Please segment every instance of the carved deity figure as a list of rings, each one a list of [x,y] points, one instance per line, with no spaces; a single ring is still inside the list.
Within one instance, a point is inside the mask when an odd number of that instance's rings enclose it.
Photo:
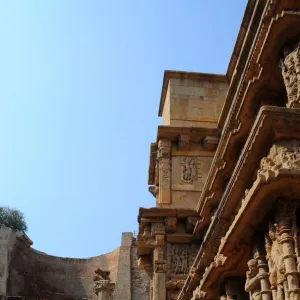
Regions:
[[[260,281],[259,272],[256,259],[252,259],[248,261],[248,265],[249,271],[247,271],[246,276],[245,292],[249,292],[251,300],[261,300],[261,286]]]
[[[187,158],[183,158],[181,162],[181,176],[183,181],[187,183],[188,183],[192,182],[195,178],[196,172],[196,167],[195,158],[185,157]]]
[[[284,300],[287,292],[285,268],[283,257],[283,253],[281,245],[278,236],[277,230],[277,226],[269,223],[269,235],[266,239],[266,246],[267,258],[269,266],[269,279],[273,293],[273,297],[277,300]]]
[[[189,268],[188,259],[188,250],[186,249],[179,249],[178,245],[174,246],[172,254],[172,267],[174,274],[180,274],[184,275],[188,273]]]
[[[183,274],[187,274],[188,272],[188,252],[186,249],[182,251],[181,256],[180,255],[182,265],[181,266],[181,273]]]

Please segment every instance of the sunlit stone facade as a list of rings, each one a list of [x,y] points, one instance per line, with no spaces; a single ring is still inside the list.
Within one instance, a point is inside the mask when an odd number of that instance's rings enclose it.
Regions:
[[[249,0],[226,75],[165,71],[158,115],[162,117],[162,125],[158,127],[156,142],[150,146],[149,190],[154,196],[156,204],[151,208],[140,208],[138,219],[139,231],[136,242],[139,268],[145,270],[150,277],[150,300],[193,299],[231,299],[300,300],[300,102],[300,0]]]

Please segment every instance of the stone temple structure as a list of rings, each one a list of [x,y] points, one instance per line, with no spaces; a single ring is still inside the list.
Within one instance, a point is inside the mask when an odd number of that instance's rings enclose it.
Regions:
[[[111,253],[87,259],[74,259],[53,257],[34,250],[28,237],[14,233],[10,229],[2,227],[0,231],[0,295],[5,299],[42,299],[73,300],[77,299],[120,300],[218,300],[300,300],[300,0],[249,0],[246,9],[226,74],[222,75],[171,71],[165,71],[158,114],[162,117],[162,125],[158,127],[156,141],[150,145],[149,190],[156,200],[152,208],[140,208],[138,217],[139,231],[136,239],[129,233],[123,233],[121,246]]]
[[[300,300],[300,0],[249,0],[246,9],[226,74],[220,75],[171,71],[165,71],[158,114],[162,117],[162,125],[158,126],[156,142],[150,145],[149,189],[157,204],[151,208],[140,208],[138,217],[139,231],[136,242],[139,268],[146,271],[150,278],[150,300],[221,299]]]

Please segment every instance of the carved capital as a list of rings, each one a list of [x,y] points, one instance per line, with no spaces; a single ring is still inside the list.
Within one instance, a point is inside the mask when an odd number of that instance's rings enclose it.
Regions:
[[[161,158],[170,158],[171,142],[170,140],[162,139],[158,141],[158,153],[157,157],[160,161]]]
[[[152,236],[161,235],[165,235],[165,227],[164,223],[152,223],[151,226],[151,234]]]
[[[97,296],[100,292],[106,292],[110,294],[114,289],[115,284],[110,282],[110,280],[99,280],[94,282],[94,291]]]

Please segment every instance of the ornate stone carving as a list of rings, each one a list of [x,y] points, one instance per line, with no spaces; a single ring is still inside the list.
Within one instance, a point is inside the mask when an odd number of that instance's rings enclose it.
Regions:
[[[156,260],[154,264],[155,266],[155,273],[166,273],[167,271],[167,265],[165,260]]]
[[[261,293],[260,295],[261,290],[259,273],[257,260],[255,259],[250,259],[247,264],[248,264],[249,271],[247,271],[246,276],[245,292],[249,292],[250,298],[252,300],[260,300],[261,298]]]
[[[169,158],[170,156],[171,142],[170,140],[160,139],[158,143],[158,153],[157,157],[158,159],[165,158]]]
[[[173,245],[172,248],[172,273],[176,275],[184,275],[188,274],[189,270],[190,260],[190,250],[188,246],[184,245]]]
[[[196,158],[194,157],[181,157],[181,183],[186,183],[191,184],[195,179],[196,181]]]
[[[282,70],[282,74],[286,89],[287,93],[288,99],[287,107],[298,108],[300,107],[300,42],[292,46],[286,46],[283,51],[283,58],[280,62],[280,66]]]
[[[273,295],[282,296],[284,293],[284,286],[283,286],[285,279],[285,269],[283,257],[283,253],[279,238],[278,233],[276,226],[271,223],[269,225],[269,232],[266,238],[266,247],[267,257],[269,268],[269,280],[271,285],[272,293]]]
[[[168,158],[161,158],[159,162],[159,167],[160,173],[159,178],[160,176],[160,187],[163,189],[169,189],[170,187],[170,159]]]
[[[93,289],[94,289],[95,294],[99,297],[99,296],[102,292],[103,297],[104,295],[103,299],[106,299],[112,292],[114,288],[115,284],[110,282],[109,276],[110,272],[101,270],[99,267],[97,270],[95,270],[96,275],[93,277],[94,285]],[[102,299],[101,296],[100,299]],[[106,298],[104,297],[107,296]]]
[[[282,169],[300,171],[300,140],[291,140],[289,141],[282,141],[278,142],[272,146],[269,152],[268,156],[262,159],[260,165],[260,169],[258,172],[258,177],[266,179],[269,177],[273,177],[275,173]]]
[[[151,226],[151,234],[152,236],[157,235],[165,235],[165,227],[164,223],[152,223]]]
[[[297,251],[295,250],[297,243],[295,237],[292,233],[292,229],[295,230],[296,224],[292,225],[295,220],[295,207],[293,202],[287,199],[281,198],[276,202],[275,224],[274,221],[269,223],[269,233],[266,237],[266,249],[269,268],[269,280],[271,285],[272,295],[273,299],[292,300],[300,300],[300,291],[299,286],[296,256]]]
[[[150,186],[149,185],[148,190],[155,198],[157,196],[159,191],[159,187],[157,186]]]

